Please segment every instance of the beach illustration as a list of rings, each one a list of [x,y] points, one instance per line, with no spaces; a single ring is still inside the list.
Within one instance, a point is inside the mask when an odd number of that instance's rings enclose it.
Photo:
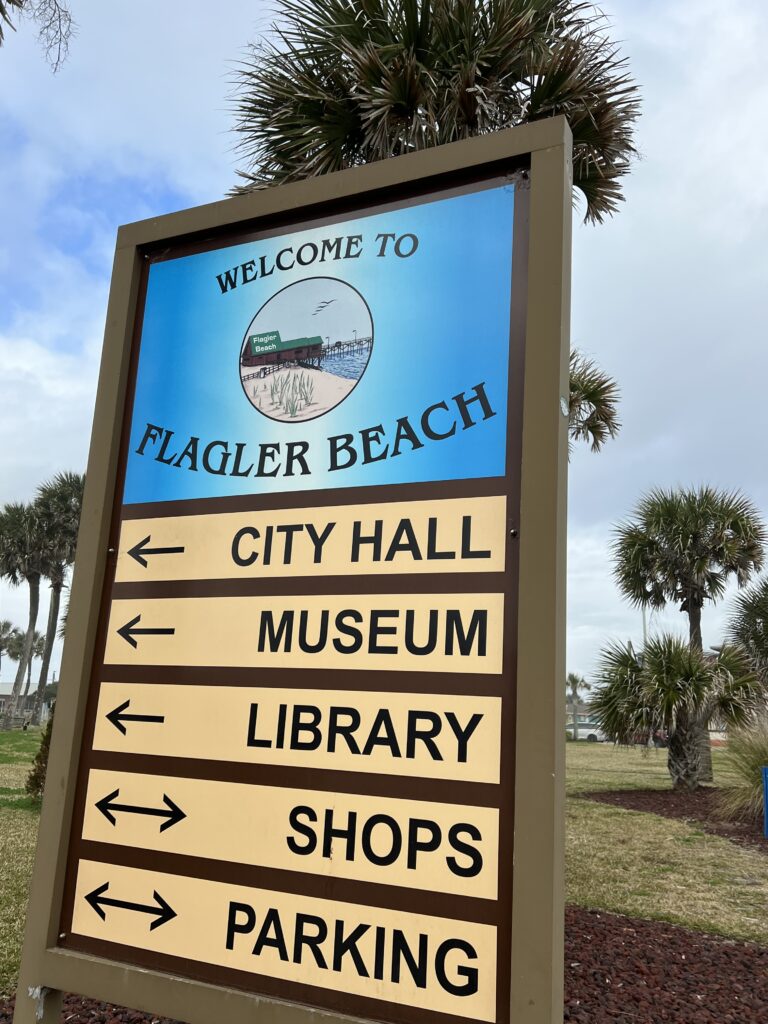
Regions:
[[[242,388],[251,405],[265,416],[280,422],[301,422],[322,416],[340,404],[352,391],[365,372],[373,347],[373,323],[367,303],[355,288],[337,278],[315,277],[297,282],[280,290],[263,305],[247,328],[240,351],[239,369]]]

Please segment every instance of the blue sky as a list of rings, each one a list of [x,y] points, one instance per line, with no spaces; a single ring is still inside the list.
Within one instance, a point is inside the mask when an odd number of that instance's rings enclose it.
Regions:
[[[649,486],[704,483],[743,488],[768,515],[764,441],[768,205],[767,146],[761,129],[768,103],[763,42],[768,38],[768,7],[763,0],[650,0],[609,0],[604,6],[644,91],[644,109],[638,139],[641,155],[626,186],[627,203],[616,218],[598,229],[575,223],[572,340],[616,377],[622,387],[622,435],[599,456],[577,451],[570,467],[568,667],[589,674],[604,638],[640,636],[640,618],[618,595],[611,579],[610,530]],[[62,468],[84,468],[116,225],[222,197],[235,181],[228,79],[243,46],[269,24],[266,5],[225,0],[214,9],[198,0],[71,1],[80,28],[68,62],[56,77],[45,66],[29,24],[8,35],[0,54],[0,338],[0,501],[28,499],[39,482]],[[26,596],[0,585],[0,617],[24,622]],[[704,641],[718,642],[726,602],[703,613]],[[654,626],[683,627],[679,611],[655,617]]]

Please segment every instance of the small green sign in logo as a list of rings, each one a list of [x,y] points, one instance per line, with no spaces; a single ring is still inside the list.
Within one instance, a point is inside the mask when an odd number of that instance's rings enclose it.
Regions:
[[[253,355],[258,355],[276,351],[279,349],[282,343],[279,331],[274,331],[263,333],[250,335],[248,339],[251,349]]]

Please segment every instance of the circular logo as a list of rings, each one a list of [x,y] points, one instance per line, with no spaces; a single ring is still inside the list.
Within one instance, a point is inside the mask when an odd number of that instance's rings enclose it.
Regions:
[[[281,422],[300,422],[317,418],[332,410],[348,397],[366,371],[373,345],[373,323],[369,307],[359,291],[345,282],[331,277],[313,277],[289,285],[277,292],[259,309],[247,329],[240,350],[239,373],[244,393],[253,407],[268,418]]]

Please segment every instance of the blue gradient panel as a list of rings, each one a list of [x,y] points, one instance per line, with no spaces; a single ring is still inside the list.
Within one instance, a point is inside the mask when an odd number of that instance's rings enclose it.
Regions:
[[[149,275],[125,485],[125,503],[135,503],[259,493],[504,476],[505,470],[514,188],[508,184],[467,194],[153,264]],[[370,306],[374,340],[368,366],[352,393],[332,410],[311,420],[278,422],[255,410],[242,390],[239,360],[246,331],[261,307],[285,286],[316,276],[334,277],[356,288]],[[225,442],[233,454],[237,444],[244,445],[241,469],[258,462],[260,444],[280,444],[280,454],[268,465],[281,465],[276,477],[231,476],[232,455],[225,475],[215,475],[186,459],[178,466],[157,461],[160,442],[148,441],[141,456],[137,451],[149,423],[173,432],[164,452],[165,458],[181,453],[191,437],[199,438],[199,452],[212,441]],[[282,249],[349,235],[363,235],[360,257],[332,260],[272,273],[222,293],[216,276],[247,261],[263,258],[268,268]],[[404,439],[399,455],[364,464],[360,431],[381,425],[384,438],[371,450],[378,455],[394,441],[398,418],[406,417],[423,445],[416,448]],[[465,430],[452,396],[464,393],[469,397],[481,382],[495,415],[484,420],[478,401],[469,407],[476,424]],[[358,460],[349,468],[330,471],[329,437],[351,433]],[[386,256],[379,256],[379,233],[416,234],[419,244],[412,256],[398,257],[389,245]],[[441,431],[455,419],[455,435],[439,441],[426,439],[419,424],[424,410],[443,400],[450,408],[435,415],[433,423]],[[283,475],[285,447],[291,441],[306,441],[308,474]]]

